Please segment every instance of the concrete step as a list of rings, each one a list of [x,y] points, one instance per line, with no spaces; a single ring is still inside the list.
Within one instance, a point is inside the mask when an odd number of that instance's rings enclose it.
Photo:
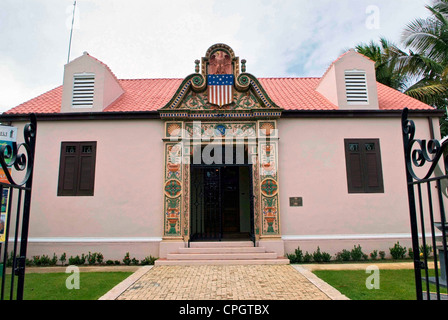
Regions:
[[[159,259],[155,261],[155,266],[177,266],[200,265],[286,265],[290,263],[289,259],[281,258],[277,258],[275,259],[261,259],[239,260],[177,260]]]
[[[265,253],[266,249],[263,247],[255,247],[251,246],[253,247],[216,247],[194,248],[179,248],[179,252],[177,253],[192,254],[198,254],[217,253],[221,254],[234,253]]]
[[[254,247],[254,243],[250,241],[217,241],[213,242],[190,242],[190,248],[214,248],[233,247]]]
[[[178,260],[241,260],[264,259],[276,259],[277,257],[276,253],[224,253],[226,254],[220,253],[210,253],[190,254],[176,253],[172,253],[167,255],[167,259]]]
[[[166,258],[169,260],[171,259],[174,260],[241,260],[264,259],[276,259],[278,255],[274,252],[254,253],[243,253],[239,252],[239,253],[182,253],[169,253]]]
[[[277,257],[277,253],[273,252],[267,252],[265,247],[254,247],[253,242],[249,241],[222,241],[220,242],[191,242],[189,248],[179,248],[174,252],[168,253],[165,259],[160,259],[156,260],[155,265],[231,265],[249,265],[254,264],[258,265],[267,264],[289,264],[289,259]]]

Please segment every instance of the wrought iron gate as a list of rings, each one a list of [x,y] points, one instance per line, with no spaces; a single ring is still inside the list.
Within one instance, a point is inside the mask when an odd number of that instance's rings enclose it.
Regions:
[[[25,277],[25,272],[29,225],[31,198],[32,183],[37,127],[36,117],[32,113],[30,122],[24,128],[24,143],[8,145],[3,145],[0,149],[0,163],[9,183],[0,183],[0,195],[5,195],[8,202],[6,213],[5,240],[2,250],[3,254],[1,278],[1,300],[5,300],[6,270],[8,267],[12,267],[9,292],[9,299],[23,300],[23,296]],[[15,237],[12,245],[12,249],[9,256],[9,240],[10,234]],[[18,177],[23,179],[18,182],[11,175],[12,168],[16,171]],[[13,217],[15,222],[14,232],[10,233],[11,221]],[[14,292],[16,288],[16,295],[14,298]],[[15,214],[11,211],[14,207]]]
[[[249,177],[250,225],[250,239],[255,244],[254,221],[253,198],[252,175],[252,165],[191,165],[191,196],[190,203],[191,207],[190,234],[190,241],[206,240],[219,241],[223,240],[223,212],[224,200],[222,196],[222,180],[224,179],[222,171],[224,167],[248,167]]]
[[[447,255],[447,226],[445,208],[448,198],[447,188],[448,184],[448,176],[445,172],[448,168],[448,158],[444,157],[444,151],[447,151],[448,139],[437,140],[433,139],[428,141],[415,138],[416,127],[414,121],[408,119],[408,111],[406,108],[402,114],[402,130],[408,190],[408,194],[412,239],[412,249],[414,261],[414,269],[417,299],[439,300],[443,298],[441,287],[447,287],[448,264]],[[430,257],[431,252],[431,248],[434,257]],[[432,263],[435,269],[431,268]]]

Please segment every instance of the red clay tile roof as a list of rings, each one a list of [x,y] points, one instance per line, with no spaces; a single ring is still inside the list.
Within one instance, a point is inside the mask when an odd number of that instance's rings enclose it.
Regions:
[[[103,111],[105,112],[148,111],[156,111],[166,105],[178,89],[184,79],[137,79],[133,80],[118,80],[125,92],[114,102]],[[258,78],[259,81],[273,101],[280,107],[286,110],[337,110],[338,108],[315,90],[320,78]],[[5,112],[7,114],[56,113],[60,112],[62,93],[62,85]],[[400,110],[406,107],[410,109],[421,110],[432,110],[432,107],[384,85],[378,83],[379,110]]]
[[[321,78],[258,78],[259,81],[269,96],[278,106],[287,110],[336,110],[339,108],[324,97],[315,90],[320,79]]]
[[[434,109],[434,108],[418,100],[408,96],[398,91],[380,83],[377,83],[378,93],[378,97],[380,109],[385,110],[398,110],[403,109],[406,107],[411,110],[423,110]]]
[[[140,79],[138,80],[120,80],[121,85],[125,92],[115,101],[104,110],[105,112],[128,111],[155,111],[165,106],[174,95],[184,79]]]

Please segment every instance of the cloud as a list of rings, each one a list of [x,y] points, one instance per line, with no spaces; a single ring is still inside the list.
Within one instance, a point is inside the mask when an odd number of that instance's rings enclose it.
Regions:
[[[44,83],[38,83],[30,84],[24,80],[25,75],[16,71],[23,70],[10,59],[1,60],[0,67],[0,112],[5,111],[17,105],[37,96],[53,88]]]
[[[72,40],[71,59],[78,57],[85,51],[107,64],[119,78],[182,78],[194,72],[194,60],[202,57],[211,45],[220,42],[230,45],[238,56],[247,60],[247,71],[259,77],[288,76],[321,76],[330,63],[338,57],[343,50],[354,46],[358,43],[377,39],[381,34],[397,42],[404,25],[415,17],[424,15],[425,0],[376,0],[374,4],[380,9],[380,29],[370,30],[365,27],[367,6],[372,4],[372,0],[225,0],[171,0],[167,1],[145,0],[77,0],[76,21]],[[62,84],[63,65],[67,62],[68,47],[73,6],[73,0],[1,0],[0,5],[0,70],[10,77],[10,81],[2,80],[1,111],[14,106],[37,95],[35,90],[44,89],[41,93]]]
[[[228,19],[217,16],[213,11],[213,2],[196,0],[178,1],[161,2],[157,1],[122,1],[114,0],[98,3],[91,11],[82,10],[82,1],[80,5],[80,27],[74,35],[73,50],[73,56],[79,56],[84,50],[104,62],[120,77],[184,77],[194,72],[194,60],[203,56],[208,47],[216,42],[232,42],[240,22],[237,16]]]

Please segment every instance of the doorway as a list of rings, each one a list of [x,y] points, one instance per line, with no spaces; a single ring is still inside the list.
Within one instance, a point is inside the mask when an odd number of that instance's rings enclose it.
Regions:
[[[191,165],[191,189],[190,210],[191,214],[190,227],[190,241],[220,241],[255,240],[254,233],[252,178],[252,165]]]

